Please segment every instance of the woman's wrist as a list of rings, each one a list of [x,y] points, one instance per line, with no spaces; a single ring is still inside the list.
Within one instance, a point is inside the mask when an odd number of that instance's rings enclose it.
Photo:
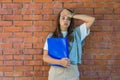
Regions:
[[[73,18],[75,14],[76,13],[72,13],[71,16],[71,18]]]

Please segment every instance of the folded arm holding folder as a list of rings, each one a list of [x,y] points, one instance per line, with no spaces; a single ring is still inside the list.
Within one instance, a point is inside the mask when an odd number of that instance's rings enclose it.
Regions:
[[[68,44],[68,39],[66,38],[49,38],[47,39],[48,45],[48,55],[51,57],[56,59],[69,58]],[[52,66],[58,66],[63,67],[63,66],[56,64],[49,64]]]

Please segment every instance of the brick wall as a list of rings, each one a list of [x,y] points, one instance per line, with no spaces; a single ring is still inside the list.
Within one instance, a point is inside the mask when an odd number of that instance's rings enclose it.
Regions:
[[[86,43],[86,44],[83,49],[83,58],[82,62],[83,62],[80,66],[79,64],[80,76],[81,74],[80,80],[120,80],[120,0],[66,0],[0,0],[0,80],[47,80],[47,77],[49,68],[48,64],[44,63],[42,60],[42,48],[44,44],[46,36],[47,36],[49,32],[53,31],[55,28],[55,22],[58,11],[63,8],[71,8],[73,9],[75,13],[85,14],[90,15],[95,17],[96,19],[94,26],[94,27],[91,28],[91,34],[85,39]],[[75,21],[76,25],[80,24],[81,22],[79,21]]]

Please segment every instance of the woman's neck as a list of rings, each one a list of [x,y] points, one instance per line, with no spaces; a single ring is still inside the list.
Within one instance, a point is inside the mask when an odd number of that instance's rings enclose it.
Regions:
[[[61,31],[67,31],[67,28],[61,27]]]

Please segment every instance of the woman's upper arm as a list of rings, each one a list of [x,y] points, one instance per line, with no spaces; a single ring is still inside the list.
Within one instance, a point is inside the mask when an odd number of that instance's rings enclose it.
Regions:
[[[43,53],[43,55],[48,55],[48,50],[44,50]]]
[[[48,55],[48,51],[47,50],[43,50],[43,59],[45,62]]]
[[[92,18],[89,22],[85,22],[86,24],[87,29],[91,29],[90,28],[94,22],[95,20],[95,18]]]

